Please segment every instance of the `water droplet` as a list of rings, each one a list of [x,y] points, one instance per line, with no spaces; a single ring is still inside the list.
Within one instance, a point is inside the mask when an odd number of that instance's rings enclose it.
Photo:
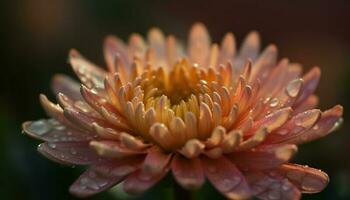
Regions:
[[[288,134],[289,131],[286,129],[280,129],[282,130],[279,130],[278,129],[277,134],[281,135],[285,135]]]
[[[65,130],[67,128],[64,126],[56,126],[55,129],[59,131]]]
[[[344,119],[343,121],[343,118],[342,118],[338,119],[338,120],[334,125],[330,131],[331,132],[335,131],[340,128],[343,123]]]
[[[73,147],[72,149],[71,147],[70,152],[72,155],[76,155],[77,153],[77,152]]]
[[[302,86],[303,81],[301,80],[303,79],[296,79],[290,82],[289,83],[286,88],[286,91],[287,95],[293,98],[295,98],[299,93]]]
[[[319,128],[320,127],[316,124],[312,129],[314,130],[318,130]]]
[[[54,143],[48,143],[48,147],[52,149],[54,149],[58,146]]]
[[[272,200],[280,199],[280,194],[278,190],[271,190],[268,194],[268,198]]]
[[[152,176],[150,174],[146,173],[144,173],[140,172],[138,176],[140,180],[145,181],[147,181],[151,180]]]
[[[227,192],[229,191],[239,183],[240,179],[239,177],[234,177],[231,179],[225,179],[221,181],[219,186],[220,188],[223,192]]]
[[[276,98],[274,98],[270,100],[270,107],[275,107],[279,104],[279,100]]]
[[[45,134],[51,130],[51,126],[48,124],[46,120],[38,120],[40,121],[36,121],[30,124],[29,128],[28,126],[28,131],[32,132],[40,136]]]

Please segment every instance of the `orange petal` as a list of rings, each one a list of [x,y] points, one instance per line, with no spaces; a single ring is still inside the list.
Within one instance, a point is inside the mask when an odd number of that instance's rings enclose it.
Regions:
[[[112,141],[104,140],[106,141],[91,141],[90,143],[90,147],[96,151],[99,155],[108,158],[120,158],[137,155],[144,154],[145,154],[145,151],[139,150],[139,151],[128,149],[124,147],[122,147],[119,143]]]
[[[210,50],[210,38],[207,30],[204,25],[200,23],[195,23],[192,27],[189,34],[188,49],[188,54],[189,58],[192,63],[196,63],[201,67],[206,68],[207,66],[208,57]]]

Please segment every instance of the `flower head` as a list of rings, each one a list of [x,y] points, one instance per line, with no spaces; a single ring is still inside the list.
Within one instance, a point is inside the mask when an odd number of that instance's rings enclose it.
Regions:
[[[285,59],[277,61],[277,48],[270,44],[263,52],[259,54],[260,43],[258,34],[254,32],[248,34],[239,51],[236,50],[233,33],[226,34],[221,45],[211,44],[208,32],[202,24],[195,24],[190,31],[186,52],[173,36],[165,37],[159,29],[150,29],[146,43],[138,33],[131,36],[128,45],[113,36],[107,37],[104,46],[104,53],[108,70],[106,71],[85,59],[75,50],[70,50],[69,61],[83,85],[63,75],[57,75],[53,81],[53,90],[57,94],[58,104],[51,103],[43,94],[39,97],[44,109],[51,118],[23,123],[23,129],[27,134],[45,142],[39,145],[38,151],[48,158],[63,164],[74,165],[89,165],[87,169],[70,188],[71,193],[80,197],[86,197],[108,189],[121,182],[125,191],[132,194],[140,194],[152,187],[167,174],[171,172],[178,184],[187,189],[199,189],[207,178],[218,191],[228,198],[235,199],[244,199],[253,196],[263,199],[299,199],[302,193],[315,193],[320,191],[328,184],[328,176],[322,171],[288,162],[297,150],[297,145],[323,137],[335,129],[341,120],[342,107],[338,105],[324,112],[315,108],[319,99],[313,94],[320,78],[320,70],[316,66],[302,76],[302,67]]]

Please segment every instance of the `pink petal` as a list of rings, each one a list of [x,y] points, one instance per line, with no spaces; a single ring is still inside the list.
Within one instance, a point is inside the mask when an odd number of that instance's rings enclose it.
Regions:
[[[258,129],[262,127],[266,127],[268,130],[268,132],[271,132],[282,126],[288,119],[292,111],[293,110],[289,107],[285,108],[283,108],[276,111],[266,116],[260,120],[255,122],[251,130],[248,131],[252,133],[254,132]]]
[[[92,135],[66,127],[57,121],[53,119],[42,119],[40,120],[31,122],[29,121],[22,124],[23,131],[25,132],[30,136],[43,141],[52,142],[61,142],[72,141],[76,142],[81,141],[87,141],[91,139]]]
[[[321,117],[315,125],[310,129],[302,133],[297,137],[288,141],[290,142],[288,143],[299,144],[311,141],[325,136],[332,132],[338,125],[343,113],[343,109],[342,106],[338,105],[322,113]]]
[[[90,62],[80,55],[78,51],[72,49],[69,54],[69,61],[74,71],[79,78],[83,84],[90,88],[95,87],[103,87],[103,81],[106,75],[106,72],[101,68]]]
[[[117,70],[115,63],[115,56],[118,55],[119,55],[120,59],[122,59],[122,62],[127,64],[128,66],[128,59],[127,48],[123,42],[120,39],[113,36],[107,36],[104,42],[104,55],[107,66],[109,70],[113,75]]]
[[[141,159],[139,158],[128,158],[130,159],[125,159],[114,162],[110,162],[102,163],[98,165],[92,166],[83,173],[71,186],[69,190],[72,194],[76,196],[81,198],[85,198],[107,190],[117,184],[124,180],[125,176],[134,171],[139,167]]]
[[[218,60],[218,64],[224,64],[228,62],[228,61],[232,63],[234,56],[236,52],[235,39],[234,35],[231,33],[227,33],[224,37],[221,44],[220,52]]]
[[[198,158],[188,159],[178,154],[174,156],[174,158],[171,165],[171,168],[176,181],[183,187],[186,189],[192,190],[195,189],[199,189],[203,184],[205,180],[205,178],[201,163],[199,159]]]
[[[253,61],[255,61],[258,55],[260,48],[260,39],[259,34],[255,31],[251,32],[246,36],[246,37],[241,46],[238,54],[234,61],[234,66],[239,69],[241,69],[246,61],[249,59],[250,59]]]
[[[268,74],[273,66],[274,67],[275,67],[277,59],[277,55],[278,51],[276,46],[274,45],[269,45],[269,46],[265,48],[265,49],[260,55],[256,62],[254,64],[252,68],[252,74],[249,81],[251,83],[256,81],[257,79],[262,80],[266,79]]]
[[[304,89],[302,93],[298,99],[296,103],[297,104],[299,104],[306,100],[309,96],[313,94],[317,87],[319,82],[321,73],[319,68],[317,67],[313,67],[308,73],[303,76],[304,84]]]
[[[166,153],[161,149],[158,147],[154,147],[149,149],[145,158],[143,165],[143,169],[146,173],[157,174],[163,171],[169,163],[172,157],[172,154],[170,153]]]
[[[135,194],[135,195],[144,193],[146,191],[152,187],[156,184],[167,174],[168,170],[169,169],[166,169],[160,173],[154,175],[146,172],[140,169],[133,173],[128,176],[125,181],[123,185],[123,187],[124,191],[130,194]]]
[[[294,145],[263,145],[265,146],[260,146],[252,150],[240,152],[235,152],[229,155],[231,161],[237,165],[240,169],[259,170],[269,169],[277,167],[286,162],[290,160],[293,155],[297,152],[297,147]]]
[[[309,110],[298,114],[294,116],[286,123],[281,127],[268,136],[266,143],[291,143],[292,140],[298,137],[306,131],[313,127],[319,120],[321,116],[321,111],[317,109],[312,109],[314,110]]]
[[[319,98],[315,95],[310,95],[308,98],[293,108],[294,109],[294,113],[299,113],[304,111],[307,110],[316,108],[316,106],[317,106],[319,102]]]
[[[250,186],[255,196],[256,196],[260,199],[267,200],[272,200],[276,199],[283,200],[291,200],[300,199],[301,195],[299,189],[295,187],[295,186],[282,176],[279,175],[273,172],[269,173],[261,172],[247,172],[245,175]]]
[[[191,29],[189,34],[188,51],[189,60],[193,63],[197,63],[199,66],[204,68],[207,67],[207,61],[210,50],[210,38],[207,30],[203,24],[199,23],[198,23],[194,25],[193,25]]]
[[[279,172],[287,178],[296,186],[300,189],[302,193],[317,193],[323,190],[327,185],[329,181],[329,179],[328,175],[320,170],[308,167],[295,164],[284,164],[284,165],[280,167]]]
[[[69,165],[85,165],[93,163],[98,162],[101,160],[99,156],[90,148],[87,142],[51,142],[47,143],[43,143],[38,146],[38,151],[47,158],[59,163]]]
[[[80,84],[76,81],[65,75],[59,74],[57,75],[55,75],[52,80],[52,86],[51,86],[54,93],[54,94],[63,93],[67,95],[67,96],[75,101],[80,100],[82,100],[82,96],[80,94]]]
[[[138,155],[147,153],[145,151],[145,150],[134,150],[123,147],[119,142],[107,140],[99,141],[96,141],[94,140],[90,142],[90,146],[101,156],[108,158],[123,158],[125,157]]]
[[[224,157],[217,159],[211,159],[202,157],[201,159],[204,169],[206,176],[216,189],[221,193],[228,198],[233,199],[245,199],[251,197],[251,192],[249,187],[244,177],[234,164]]]

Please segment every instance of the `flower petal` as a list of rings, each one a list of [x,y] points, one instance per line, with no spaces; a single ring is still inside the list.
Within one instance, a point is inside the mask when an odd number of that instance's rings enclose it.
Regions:
[[[297,188],[285,178],[274,173],[268,174],[270,173],[258,172],[247,172],[245,175],[250,186],[253,192],[259,199],[268,200],[280,199],[281,200],[289,200],[300,199],[301,195],[299,189]]]
[[[86,165],[100,161],[101,159],[89,146],[87,142],[51,142],[47,143],[43,143],[38,146],[38,151],[47,158],[59,163],[67,165]]]
[[[90,146],[101,156],[108,158],[121,158],[136,155],[144,154],[145,152],[146,151],[138,150],[133,150],[123,147],[117,142],[106,140],[102,141],[92,141],[90,142]]]
[[[190,31],[189,37],[188,48],[188,54],[189,58],[192,63],[196,63],[201,67],[205,68],[207,67],[208,57],[210,50],[210,38],[207,30],[203,24],[199,23],[193,25]]]
[[[287,145],[266,145],[258,147],[253,150],[246,151],[240,152],[235,152],[229,155],[231,161],[237,165],[238,165],[240,169],[258,170],[262,170],[275,168],[286,162],[290,160],[293,155],[297,152],[297,146],[293,145]]]
[[[158,147],[154,147],[149,149],[144,161],[143,165],[143,169],[146,173],[157,174],[158,174],[164,170],[171,160],[172,156],[172,154],[170,153],[166,153]]]
[[[57,142],[76,141],[74,142],[82,141],[86,141],[92,139],[92,135],[66,127],[59,122],[54,119],[40,119],[42,120],[24,122],[22,125],[23,131],[32,137],[43,141],[52,142]]]
[[[72,49],[69,54],[69,61],[74,71],[79,78],[83,84],[90,88],[95,87],[103,87],[103,81],[106,75],[107,75],[105,71],[101,68],[98,67],[81,56],[78,51]]]
[[[217,159],[201,158],[202,164],[205,170],[204,170],[206,175],[209,180],[218,191],[228,198],[233,199],[246,199],[251,196],[251,192],[249,187],[244,177],[234,164],[225,158],[222,157]]]
[[[328,175],[320,170],[308,167],[295,164],[286,164],[282,166],[281,166],[278,172],[282,174],[287,178],[296,186],[300,189],[302,193],[317,193],[323,190],[327,185],[329,181],[329,179]]]
[[[67,76],[62,74],[57,74],[59,75],[55,75],[52,80],[52,86],[51,86],[54,93],[56,95],[59,93],[63,93],[67,95],[67,96],[75,101],[80,100],[82,100],[82,96],[80,94],[80,84],[76,81]]]
[[[202,186],[205,181],[205,178],[201,163],[199,159],[198,158],[188,159],[178,154],[177,154],[172,161],[171,166],[171,168],[175,179],[183,188],[191,190],[198,189]]]
[[[72,194],[76,196],[81,198],[85,198],[96,194],[106,190],[110,188],[124,180],[125,176],[134,171],[139,167],[141,159],[136,157],[124,159],[113,162],[106,162],[98,165],[92,166],[85,171],[71,186],[69,190]]]
[[[301,134],[311,128],[317,123],[321,116],[321,111],[317,109],[312,109],[314,110],[309,110],[298,114],[294,116],[286,123],[281,127],[268,136],[266,143],[290,143]]]
[[[332,132],[339,124],[339,121],[341,121],[343,112],[343,107],[339,105],[336,106],[322,113],[321,117],[315,125],[310,129],[302,133],[297,137],[291,140],[290,139],[288,143],[299,144],[311,141],[325,136]]]
[[[167,174],[168,170],[169,169],[164,169],[161,173],[155,174],[154,175],[146,172],[140,169],[133,173],[129,175],[126,179],[123,184],[123,187],[124,191],[130,194],[134,194],[135,195],[144,193],[146,191],[152,187],[157,183]]]
[[[308,73],[303,76],[304,84],[304,89],[302,93],[298,99],[296,103],[296,105],[303,102],[304,101],[311,95],[313,94],[317,87],[320,79],[321,73],[320,69],[317,67],[313,67]]]
[[[117,54],[122,61],[122,62],[128,65],[128,60],[127,49],[125,45],[119,38],[112,36],[107,36],[104,42],[104,55],[106,63],[110,73],[115,74],[113,73],[117,72],[117,67],[115,62],[115,58]]]

